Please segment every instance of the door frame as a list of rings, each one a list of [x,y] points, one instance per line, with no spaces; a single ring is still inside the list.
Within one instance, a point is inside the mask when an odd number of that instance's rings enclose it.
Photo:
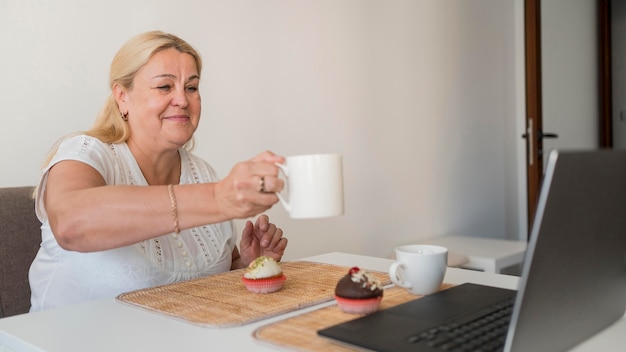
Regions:
[[[609,149],[613,148],[613,129],[612,116],[613,112],[612,105],[612,84],[611,31],[611,19],[610,4],[612,0],[597,0],[598,12],[599,34],[599,61],[600,65],[599,70],[599,95],[600,114],[599,129],[599,147]]]

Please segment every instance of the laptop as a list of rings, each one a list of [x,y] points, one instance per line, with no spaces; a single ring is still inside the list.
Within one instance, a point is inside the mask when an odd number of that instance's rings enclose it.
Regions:
[[[537,209],[517,291],[468,283],[463,284],[393,307],[318,331],[319,335],[340,343],[376,351],[436,351],[442,348],[464,351],[484,350],[511,351],[560,351],[569,349],[599,332],[622,317],[626,308],[626,151],[608,150],[551,152],[543,178]],[[481,343],[452,337],[452,342],[441,343],[450,332],[466,323],[483,324],[482,313],[495,310],[506,320],[492,331],[474,333],[485,338]],[[470,332],[480,327],[463,327]]]

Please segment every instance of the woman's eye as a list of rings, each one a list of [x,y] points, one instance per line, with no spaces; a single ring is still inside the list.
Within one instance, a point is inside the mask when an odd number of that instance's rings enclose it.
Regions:
[[[163,86],[158,86],[157,89],[167,91],[171,89],[171,86],[169,85],[161,85]]]
[[[189,92],[193,92],[191,93],[198,91],[198,87],[194,86],[189,86],[185,89]]]

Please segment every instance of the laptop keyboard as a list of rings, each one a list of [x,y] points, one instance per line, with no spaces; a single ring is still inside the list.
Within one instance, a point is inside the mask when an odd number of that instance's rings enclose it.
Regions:
[[[416,334],[408,337],[407,341],[413,344],[420,345],[436,350],[445,351],[463,352],[476,351],[501,351],[503,350],[513,307],[514,299],[510,299],[485,308],[479,311],[431,329]]]

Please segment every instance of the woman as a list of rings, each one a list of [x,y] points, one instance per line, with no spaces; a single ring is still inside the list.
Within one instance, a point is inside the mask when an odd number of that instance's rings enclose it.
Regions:
[[[261,254],[281,260],[287,243],[280,230],[263,214],[254,222],[246,221],[238,250],[232,220],[252,217],[262,213],[278,201],[276,194],[284,186],[275,163],[284,163],[284,158],[265,151],[249,161],[236,164],[224,179],[220,181],[210,165],[190,152],[194,134],[200,119],[201,101],[198,89],[202,65],[200,56],[189,44],[175,36],[161,32],[149,32],[137,36],[126,43],[115,56],[111,65],[110,82],[111,94],[90,131],[63,138],[52,151],[35,194],[37,214],[42,223],[42,245],[30,269],[31,312],[106,297],[114,297],[123,292],[190,279],[244,267]]]

